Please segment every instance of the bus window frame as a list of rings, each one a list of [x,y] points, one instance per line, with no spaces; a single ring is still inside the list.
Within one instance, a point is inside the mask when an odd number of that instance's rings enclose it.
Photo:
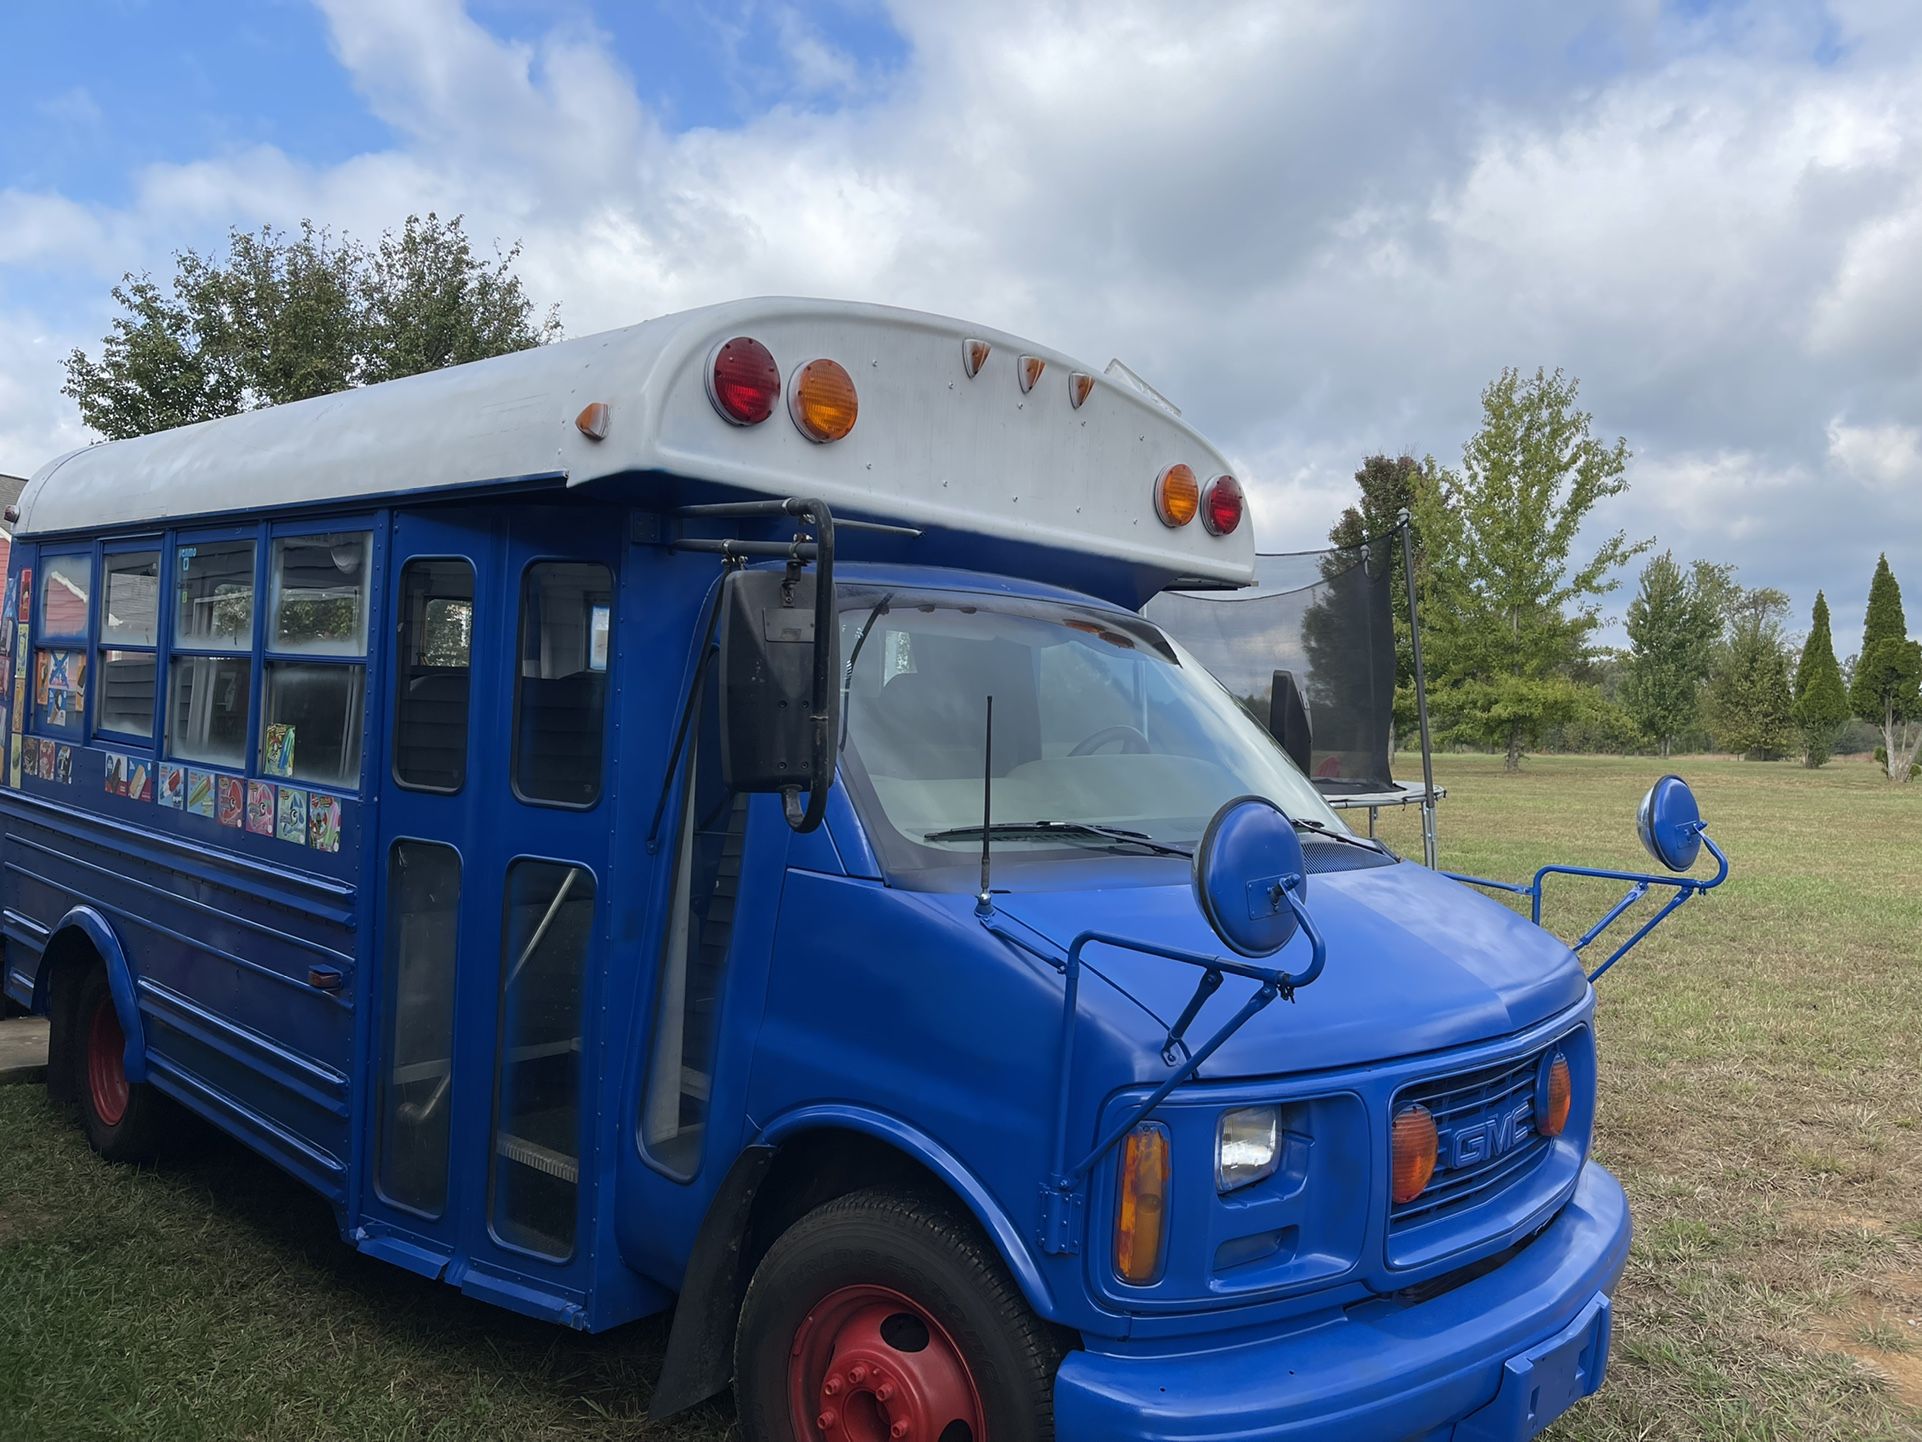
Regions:
[[[101,542],[95,538],[79,543],[39,544],[31,563],[34,581],[28,607],[29,643],[25,654],[15,660],[26,681],[22,733],[85,747],[90,736],[94,714],[93,639],[101,571]],[[36,691],[38,652],[56,647],[81,650],[88,658],[88,677],[82,689],[82,717],[64,727],[48,727],[43,721]],[[79,633],[47,633],[44,624],[46,570],[61,560],[85,556],[91,567],[85,620]]]
[[[261,523],[257,548],[249,738],[245,774],[252,778],[314,792],[359,798],[366,796],[370,751],[380,746],[379,719],[371,704],[377,687],[374,669],[384,654],[382,643],[384,571],[386,522],[379,512],[356,512]],[[274,542],[281,539],[336,533],[368,533],[367,574],[365,581],[365,644],[360,655],[278,652],[270,648]],[[362,670],[360,757],[352,780],[333,783],[267,774],[261,767],[265,721],[265,677],[268,664],[356,666]],[[389,684],[392,678],[382,677],[379,684]]]
[[[162,530],[115,536],[97,541],[100,600],[90,627],[90,646],[93,659],[89,681],[88,739],[122,749],[138,747],[157,759],[164,741],[165,708],[169,671],[167,665],[171,627],[172,532]],[[150,646],[137,643],[113,643],[110,647],[104,636],[104,609],[107,602],[107,566],[112,557],[156,551],[157,555],[154,640]],[[107,649],[151,653],[155,660],[153,715],[147,734],[115,730],[99,724],[101,687],[104,680],[103,654]]]
[[[506,761],[507,781],[515,802],[544,809],[586,812],[596,809],[605,799],[609,790],[610,729],[615,653],[621,623],[618,567],[604,560],[584,560],[580,554],[544,553],[527,557],[517,575],[513,593],[515,607],[510,680],[512,691]],[[525,657],[528,582],[536,566],[555,565],[592,565],[607,573],[609,600],[609,644],[600,712],[601,754],[594,798],[581,802],[542,798],[525,793],[520,784],[519,763],[524,677],[521,670]]]
[[[259,775],[253,764],[252,743],[259,715],[261,674],[260,657],[265,522],[177,527],[168,531],[165,585],[166,640],[165,703],[157,720],[159,755],[178,764],[219,772],[239,771],[245,778]],[[175,658],[180,655],[205,657],[238,656],[245,653],[250,667],[246,734],[249,739],[240,766],[177,755],[170,744],[168,727],[174,698],[173,677]],[[184,546],[249,540],[253,545],[253,594],[248,645],[205,646],[181,643],[177,630],[179,550]]]

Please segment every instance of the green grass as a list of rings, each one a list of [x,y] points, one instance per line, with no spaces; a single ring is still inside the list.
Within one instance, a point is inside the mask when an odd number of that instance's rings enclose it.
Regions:
[[[1597,1153],[1625,1178],[1639,1231],[1617,1305],[1609,1386],[1554,1429],[1556,1442],[1705,1439],[1728,1442],[1922,1438],[1922,859],[1922,787],[1889,788],[1862,762],[1820,770],[1693,759],[1682,764],[1737,869],[1727,886],[1686,908],[1602,982],[1599,1029],[1604,1064]],[[666,1428],[641,1419],[666,1332],[658,1321],[587,1339],[491,1309],[354,1253],[338,1241],[327,1208],[265,1163],[217,1140],[163,1171],[136,1172],[99,1163],[36,1087],[0,1088],[0,1437],[638,1438],[717,1442],[732,1426],[725,1402]],[[1442,860],[1452,867],[1517,878],[1545,858],[1639,865],[1631,818],[1655,762],[1543,757],[1512,778],[1484,758],[1443,758]],[[1617,893],[1572,882],[1551,894],[1550,922],[1572,935]],[[1416,852],[1413,815],[1384,817],[1384,835]]]

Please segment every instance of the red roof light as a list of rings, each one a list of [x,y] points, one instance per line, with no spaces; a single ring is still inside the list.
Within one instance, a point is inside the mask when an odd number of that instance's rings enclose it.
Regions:
[[[768,349],[758,341],[747,337],[735,337],[721,344],[713,354],[707,381],[709,398],[719,413],[732,424],[746,426],[759,424],[772,414],[782,388],[779,368]]]
[[[1221,475],[1210,483],[1206,491],[1201,509],[1204,524],[1211,535],[1221,536],[1233,533],[1243,518],[1245,503],[1243,492],[1238,482],[1231,475]]]

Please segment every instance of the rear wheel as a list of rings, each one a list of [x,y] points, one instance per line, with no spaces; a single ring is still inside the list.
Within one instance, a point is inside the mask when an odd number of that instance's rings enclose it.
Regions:
[[[109,1160],[123,1162],[152,1160],[162,1152],[172,1126],[166,1100],[146,1084],[130,1082],[124,1069],[125,1038],[103,966],[90,966],[81,983],[73,1017],[72,1045],[67,1049],[72,1071],[69,1081],[70,1094],[79,1102],[84,1128],[93,1150]]]
[[[866,1190],[824,1204],[780,1236],[756,1271],[743,1304],[736,1350],[736,1397],[744,1436],[776,1442],[1045,1442],[1053,1437],[1052,1386],[1060,1352],[1048,1327],[1032,1313],[998,1258],[966,1217],[908,1191]]]

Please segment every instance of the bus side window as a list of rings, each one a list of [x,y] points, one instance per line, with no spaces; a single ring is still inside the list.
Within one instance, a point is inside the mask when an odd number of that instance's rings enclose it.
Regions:
[[[473,629],[474,569],[464,558],[413,559],[402,569],[400,635],[397,657],[394,769],[396,781],[404,787],[447,793],[458,792],[464,784],[468,754],[471,648]]]
[[[606,685],[611,626],[612,578],[605,565],[575,562],[541,562],[528,566],[523,582],[520,623],[520,652],[515,713],[513,786],[524,800],[582,807],[594,805],[601,791]]]
[[[360,784],[372,534],[356,531],[275,538],[272,549],[270,602],[258,754],[261,774],[350,789]]]
[[[253,641],[255,544],[252,540],[186,543],[176,546],[173,650],[169,663],[166,727],[167,753],[175,758],[240,768],[245,762]]]
[[[96,730],[136,736],[146,745],[152,737],[156,696],[159,589],[159,551],[149,550],[109,554],[105,560],[105,585],[99,632]]]

